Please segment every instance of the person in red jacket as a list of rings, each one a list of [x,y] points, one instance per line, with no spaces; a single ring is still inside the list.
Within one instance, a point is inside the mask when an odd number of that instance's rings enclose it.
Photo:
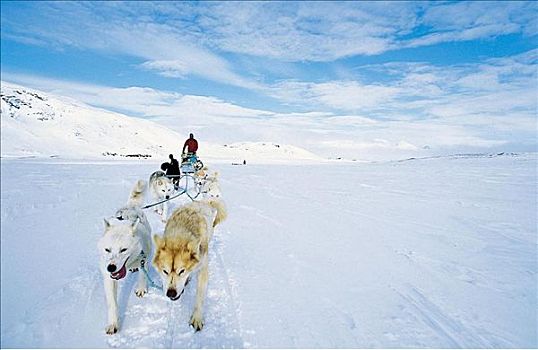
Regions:
[[[195,155],[198,148],[198,143],[193,134],[191,133],[190,132],[189,139],[186,140],[183,147],[182,153],[185,154],[185,149],[187,149],[187,155]]]

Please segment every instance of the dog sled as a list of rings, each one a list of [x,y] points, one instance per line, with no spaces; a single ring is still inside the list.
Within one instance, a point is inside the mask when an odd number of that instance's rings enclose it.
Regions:
[[[182,162],[180,168],[181,172],[185,174],[193,174],[197,171],[201,170],[204,166],[202,161],[200,160],[196,154],[188,154],[183,156],[182,157]]]
[[[159,205],[177,198],[181,196],[185,195],[193,201],[201,194],[201,187],[199,183],[193,175],[189,174],[184,174],[180,175],[167,175],[167,177],[173,180],[175,192],[172,196],[163,200],[143,206],[142,209],[147,209]]]
[[[178,180],[174,184],[177,192],[176,196],[178,197],[182,195],[185,195],[194,201],[201,193],[201,188],[193,173],[184,173],[179,176],[173,176]]]
[[[162,175],[172,180],[174,187],[175,193],[168,198],[159,201],[142,207],[142,209],[145,209],[159,205],[184,195],[193,201],[202,193],[202,183],[195,177],[195,173],[203,168],[203,162],[194,154],[182,155],[182,162],[180,166],[180,171],[181,175]]]
[[[154,207],[159,205],[164,204],[181,196],[186,195],[192,202],[202,193],[200,184],[193,175],[189,174],[184,174],[182,175],[165,175],[166,178],[172,180],[173,188],[173,194],[155,202],[144,206],[140,209],[146,209]]]
[[[194,154],[188,154],[182,157],[182,162],[180,166],[180,171],[182,175],[178,176],[175,176],[177,180],[173,179],[176,188],[179,192],[179,196],[185,194],[192,200],[193,200],[199,196],[201,192],[201,187],[194,175],[195,172],[201,170],[203,167],[203,162]]]

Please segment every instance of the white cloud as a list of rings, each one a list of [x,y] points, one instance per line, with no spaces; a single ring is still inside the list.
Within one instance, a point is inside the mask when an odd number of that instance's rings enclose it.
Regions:
[[[274,85],[269,93],[275,97],[287,101],[293,101],[299,103],[308,103],[315,107],[320,105],[343,110],[353,111],[373,108],[393,98],[398,92],[397,88],[389,86],[376,85],[372,84],[368,85],[362,84],[356,81],[331,81],[323,83],[316,83],[288,81]]]
[[[251,55],[268,57],[293,61],[303,60],[328,61],[343,57],[360,54],[377,54],[388,50],[391,43],[391,35],[401,30],[408,29],[409,23],[413,23],[413,9],[406,5],[395,3],[381,15],[380,6],[355,3],[318,2],[314,3],[299,2],[286,4],[275,2],[247,2],[238,7],[233,3],[216,3],[202,13],[202,19],[198,24],[208,36],[210,41],[223,50]]]
[[[160,61],[148,61],[141,64],[141,67],[148,70],[157,71],[161,75],[166,77],[177,78],[185,78],[189,71],[188,66],[180,60],[162,60]]]
[[[1,35],[13,38],[21,38],[26,41],[33,40],[40,43],[47,42],[56,47],[67,46],[101,51],[107,54],[126,54],[146,60],[140,67],[168,76],[181,77],[188,75],[194,75],[227,84],[252,89],[261,88],[258,83],[235,72],[228,61],[196,43],[195,34],[179,30],[175,26],[161,23],[152,17],[140,21],[141,13],[136,13],[133,18],[124,15],[123,11],[129,7],[128,3],[123,7],[102,3],[38,3],[40,10],[38,17],[19,18],[20,22],[10,18],[2,21],[7,33]]]
[[[537,107],[536,90],[536,72],[538,59],[538,49],[515,56],[498,59],[491,59],[479,64],[466,64],[450,66],[434,66],[422,63],[393,63],[367,66],[363,68],[393,76],[382,84],[378,83],[365,84],[358,81],[330,81],[318,83],[291,80],[275,84],[267,93],[283,101],[339,113],[353,112],[375,119],[402,120],[466,116],[471,124],[473,116],[487,114],[493,117],[535,117]]]
[[[434,3],[430,6],[425,7],[424,13],[417,22],[431,29],[424,35],[402,43],[404,47],[415,47],[445,42],[492,38],[498,36],[516,33],[536,34],[538,7],[535,3],[516,2],[468,1],[469,2],[446,3]]]
[[[274,113],[260,110],[246,108],[226,102],[215,97],[207,96],[185,95],[175,92],[158,90],[146,87],[135,87],[119,88],[102,86],[23,75],[4,74],[4,78],[8,80],[62,96],[67,96],[76,100],[98,107],[107,108],[140,117],[153,118],[165,123],[172,118],[171,124],[179,120],[186,122],[190,119],[196,123],[206,125],[219,118],[256,118],[274,115]]]
[[[39,3],[39,16],[15,18],[3,16],[2,36],[17,40],[51,43],[58,46],[67,45],[132,55],[147,60],[145,66],[166,76],[177,77],[193,74],[234,85],[256,88],[256,82],[241,76],[219,55],[222,51],[287,61],[329,61],[356,55],[373,55],[406,47],[415,47],[444,42],[491,38],[512,33],[537,34],[538,4],[531,2],[467,2],[445,3],[401,2],[244,2],[207,2],[195,3],[173,2],[84,2],[80,3]]]

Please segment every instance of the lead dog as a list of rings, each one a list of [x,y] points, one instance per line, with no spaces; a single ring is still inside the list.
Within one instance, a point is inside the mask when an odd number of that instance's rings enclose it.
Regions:
[[[105,227],[104,233],[98,243],[98,247],[100,254],[100,268],[103,278],[108,314],[108,324],[105,329],[106,334],[115,334],[119,329],[119,318],[117,297],[118,281],[126,276],[128,270],[135,273],[147,259],[146,254],[151,254],[151,228],[145,215],[140,208],[142,204],[144,192],[146,185],[143,181],[139,180],[131,192],[127,205],[116,212],[116,218],[104,219]],[[147,283],[146,276],[140,272],[135,293],[138,297],[142,297],[147,291]]]
[[[154,234],[153,238],[156,249],[153,264],[161,276],[163,284],[163,290],[167,297],[174,301],[179,299],[183,292],[186,285],[193,274],[198,273],[198,280],[195,306],[189,324],[197,331],[201,330],[204,326],[202,311],[208,280],[208,246],[213,233],[214,227],[226,218],[226,212],[223,202],[217,198],[205,201],[193,202],[175,210],[166,224],[163,237]]]
[[[164,172],[160,171],[156,171],[151,174],[149,181],[149,186],[151,190],[154,200],[158,202],[163,200],[168,199],[174,194],[174,186],[172,180],[166,176]],[[163,222],[166,222],[167,217],[168,213],[168,201],[155,206],[155,211],[160,215]]]

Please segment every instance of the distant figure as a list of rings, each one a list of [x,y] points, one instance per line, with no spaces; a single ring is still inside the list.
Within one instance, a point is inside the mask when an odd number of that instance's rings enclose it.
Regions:
[[[190,155],[195,155],[198,148],[198,143],[193,134],[191,133],[190,132],[189,139],[186,140],[183,147],[182,154],[185,155],[185,149],[187,149],[187,156]]]
[[[243,165],[246,165],[246,160],[244,160],[243,163]]]

